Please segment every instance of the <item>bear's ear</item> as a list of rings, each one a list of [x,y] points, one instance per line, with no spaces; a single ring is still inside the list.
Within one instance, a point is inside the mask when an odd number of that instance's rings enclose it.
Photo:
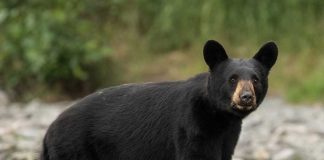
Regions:
[[[212,70],[216,64],[218,64],[223,61],[227,59],[228,59],[228,57],[225,51],[225,50],[221,44],[216,41],[212,40],[208,40],[205,45],[203,50],[204,58],[204,59],[206,63],[209,67],[210,70]]]
[[[271,68],[275,63],[277,59],[278,54],[278,50],[277,45],[273,42],[269,42],[265,44],[260,48],[260,49],[255,55],[253,58],[258,61],[262,64],[268,69],[270,70]]]

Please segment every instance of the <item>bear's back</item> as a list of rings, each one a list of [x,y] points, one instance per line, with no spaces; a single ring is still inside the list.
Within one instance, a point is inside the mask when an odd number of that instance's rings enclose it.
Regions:
[[[176,110],[188,100],[188,92],[201,82],[194,80],[156,83],[129,84],[108,88],[98,91],[84,98],[61,114],[50,127],[48,136],[53,137],[60,137],[50,142],[52,146],[60,145],[67,151],[61,150],[62,156],[69,155],[73,152],[78,153],[74,149],[80,149],[79,147],[70,147],[76,145],[87,146],[81,149],[89,151],[88,158],[92,155],[96,155],[95,159],[100,159],[100,157],[112,157],[109,159],[155,159],[159,156],[161,160],[175,158],[175,151],[173,138],[175,121],[177,121]],[[72,140],[70,135],[75,135]]]

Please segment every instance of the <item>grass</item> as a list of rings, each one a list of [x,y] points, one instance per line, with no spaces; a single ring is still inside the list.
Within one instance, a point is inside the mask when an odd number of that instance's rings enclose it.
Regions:
[[[291,102],[298,103],[312,103],[323,102],[324,88],[324,74],[323,69],[324,59],[323,55],[309,54],[307,52],[303,52],[294,56],[292,53],[281,53],[286,51],[281,49],[280,51],[278,59],[269,76],[269,94],[274,95],[278,95],[284,97]],[[122,78],[123,80],[119,83],[128,83],[148,81],[158,81],[181,80],[191,77],[199,73],[209,71],[202,57],[202,47],[203,43],[202,43],[187,49],[173,51],[168,53],[155,55],[146,53],[147,54],[141,54],[125,55],[128,59],[117,59],[115,60],[121,62],[127,61],[127,65],[125,65],[123,71],[125,74]],[[232,48],[226,45],[225,47],[230,57],[237,58],[248,58],[253,56],[259,48],[261,46],[253,47],[244,47]]]

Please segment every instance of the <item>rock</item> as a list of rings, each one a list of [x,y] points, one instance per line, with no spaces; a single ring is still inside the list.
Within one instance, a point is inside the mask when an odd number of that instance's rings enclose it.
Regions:
[[[0,159],[13,160],[29,160],[37,159],[43,137],[49,124],[72,102],[57,103],[53,104],[46,104],[41,102],[37,100],[35,100],[27,104],[20,104],[16,103],[12,104],[7,104],[8,106],[0,106]]]
[[[0,106],[5,106],[9,103],[9,99],[7,95],[4,91],[0,90]]]
[[[296,153],[293,149],[289,148],[286,148],[277,153],[273,156],[272,160],[290,160],[294,159]]]
[[[9,150],[13,149],[14,145],[13,147],[13,144],[3,143],[0,141],[1,145],[0,146],[0,153],[6,152],[7,151],[11,151]]]
[[[256,150],[253,154],[253,158],[259,160],[266,160],[270,159],[270,155],[268,151],[264,148],[260,148]]]
[[[28,151],[30,152],[26,151],[22,151],[20,152],[16,152],[12,154],[10,159],[15,160],[34,160],[37,156],[36,157],[35,153]]]

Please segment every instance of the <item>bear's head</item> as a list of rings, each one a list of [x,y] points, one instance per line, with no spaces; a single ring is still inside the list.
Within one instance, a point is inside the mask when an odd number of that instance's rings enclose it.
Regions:
[[[270,70],[276,61],[278,53],[278,48],[274,42],[269,42],[263,45],[253,57],[249,59],[232,59],[228,57],[222,45],[213,40],[208,40],[205,45],[203,52],[205,61],[209,67],[210,71],[207,86],[207,93],[209,101],[218,109],[232,113],[239,116],[243,116],[247,115],[258,107],[263,100],[267,92],[268,86],[268,75]]]

